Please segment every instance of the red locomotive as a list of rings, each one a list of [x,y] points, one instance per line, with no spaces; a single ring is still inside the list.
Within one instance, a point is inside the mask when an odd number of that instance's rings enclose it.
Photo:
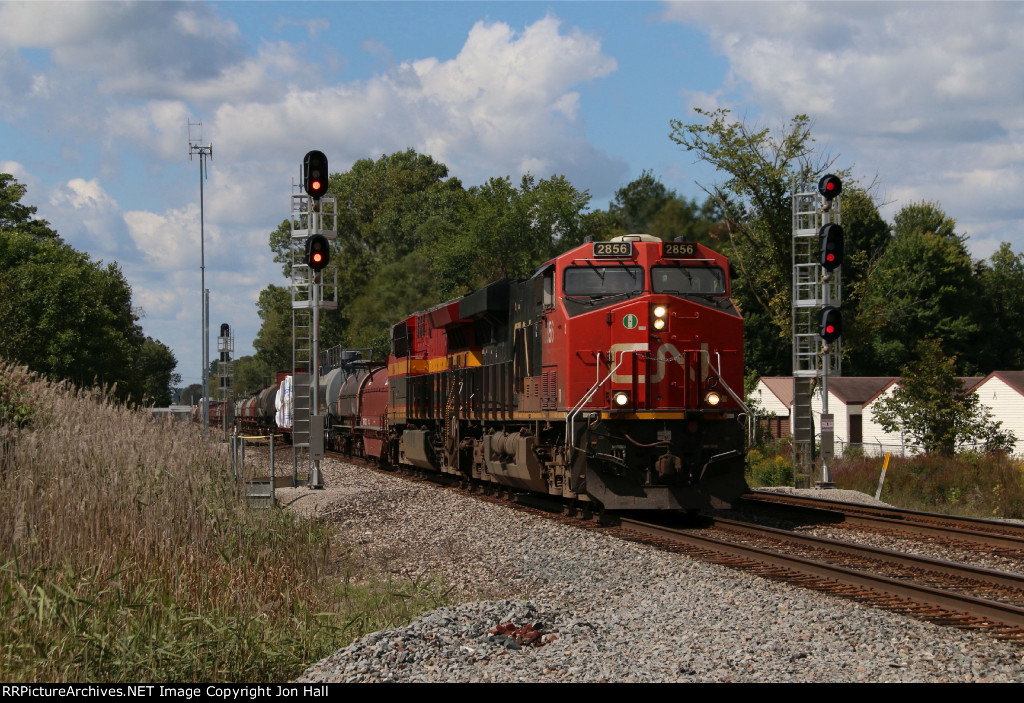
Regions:
[[[731,299],[727,258],[692,242],[665,242],[647,235],[628,235],[609,242],[588,242],[544,264],[527,280],[495,282],[475,292],[412,315],[393,326],[388,364],[363,359],[364,350],[346,350],[321,378],[319,395],[327,409],[329,443],[348,454],[457,475],[462,479],[562,497],[612,510],[725,508],[744,490],[743,430],[749,415],[740,397],[743,381],[743,320]],[[239,414],[245,418],[268,414],[257,409],[278,389],[274,385]]]
[[[743,470],[743,321],[729,296],[728,259],[699,244],[665,241],[646,235],[628,235],[609,242],[589,242],[547,262],[527,281],[502,280],[461,298],[415,314],[393,326],[388,370],[366,371],[355,394],[349,392],[347,436],[367,456],[509,487],[596,503],[607,509],[695,509],[708,506],[725,507],[746,488]]]

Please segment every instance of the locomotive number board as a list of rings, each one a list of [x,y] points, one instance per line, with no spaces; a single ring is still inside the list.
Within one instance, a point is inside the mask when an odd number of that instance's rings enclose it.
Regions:
[[[662,257],[688,257],[697,255],[697,244],[692,242],[663,242]]]
[[[623,257],[625,258],[632,257],[634,253],[634,246],[632,242],[593,242],[593,257]]]

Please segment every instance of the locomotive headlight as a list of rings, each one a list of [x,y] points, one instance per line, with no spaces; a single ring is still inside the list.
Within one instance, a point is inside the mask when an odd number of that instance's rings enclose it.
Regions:
[[[655,318],[665,318],[668,312],[667,306],[663,305],[658,305],[654,307],[653,312]]]
[[[629,393],[622,391],[617,391],[613,396],[613,400],[616,406],[621,407],[625,407],[629,402]]]
[[[705,396],[705,400],[707,404],[713,406],[717,406],[721,401],[721,397],[719,393],[714,391],[710,391]]]
[[[666,324],[666,320],[663,318],[657,318],[653,321],[652,325],[655,330],[661,330],[665,328]]]

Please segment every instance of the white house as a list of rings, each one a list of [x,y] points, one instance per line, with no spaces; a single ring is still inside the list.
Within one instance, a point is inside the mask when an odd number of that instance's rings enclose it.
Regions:
[[[772,416],[765,422],[773,438],[777,439],[791,435],[789,421],[793,395],[793,384],[792,377],[761,377],[751,395],[752,399],[756,401],[760,409]]]
[[[1024,371],[996,371],[989,374],[974,387],[980,402],[991,410],[994,419],[1002,422],[1002,428],[1013,432],[1016,438],[1013,454],[1024,455]]]
[[[863,446],[872,441],[864,436],[864,406],[895,381],[894,377],[829,377],[828,382],[828,411],[834,418],[834,446],[836,455],[841,456],[849,446]],[[812,411],[816,428],[820,428],[820,418],[822,411],[822,389],[820,385],[812,397]],[[870,452],[865,445],[865,451]]]
[[[832,377],[828,379],[829,411],[834,417],[835,454],[841,455],[847,446],[864,443],[862,416],[864,404],[896,379],[892,377]],[[794,390],[792,377],[761,377],[752,395],[762,409],[775,416],[767,422],[773,437],[779,438],[790,435],[790,415]],[[821,388],[820,384],[812,398],[812,410],[815,428],[820,428],[820,418],[822,411]]]
[[[838,457],[850,446],[860,446],[866,455],[877,456],[887,452],[910,455],[919,452],[908,437],[901,436],[899,432],[885,432],[875,417],[875,411],[880,401],[892,395],[899,383],[898,377],[830,377],[828,381],[829,411],[834,417],[835,452]],[[979,396],[980,402],[991,410],[994,419],[1002,422],[1002,427],[1013,432],[1016,438],[1013,454],[1024,456],[1024,371],[995,371],[985,377],[964,377],[960,379],[966,389],[973,389]],[[780,438],[790,435],[790,418],[793,395],[793,377],[761,377],[752,395],[762,409],[775,416],[767,422],[773,437]],[[812,412],[816,430],[820,427],[822,406],[820,382],[812,398]]]
[[[914,455],[920,451],[910,437],[906,437],[897,432],[886,432],[875,417],[875,410],[881,400],[891,396],[898,386],[899,378],[892,378],[880,391],[864,402],[862,413],[862,444],[865,454],[874,456],[890,452],[897,455]],[[968,390],[978,385],[983,379],[979,377],[960,377],[964,389]]]

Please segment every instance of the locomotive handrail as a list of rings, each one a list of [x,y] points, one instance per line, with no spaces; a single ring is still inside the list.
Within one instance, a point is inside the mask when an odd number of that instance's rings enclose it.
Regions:
[[[567,426],[566,445],[574,450],[576,449],[575,444],[574,422],[575,418],[597,390],[617,371],[624,361],[626,353],[633,353],[633,350],[623,350],[619,361],[614,368],[609,371],[605,378],[595,383],[576,406],[567,414]]]
[[[751,445],[753,444],[754,434],[754,414],[747,405],[731,388],[722,376],[720,369],[720,355],[717,351],[715,355],[718,359],[718,366],[717,368],[712,364],[710,352],[706,352],[708,355],[708,364],[715,373],[720,382],[728,392],[731,397],[737,402],[747,415],[748,435]]]

